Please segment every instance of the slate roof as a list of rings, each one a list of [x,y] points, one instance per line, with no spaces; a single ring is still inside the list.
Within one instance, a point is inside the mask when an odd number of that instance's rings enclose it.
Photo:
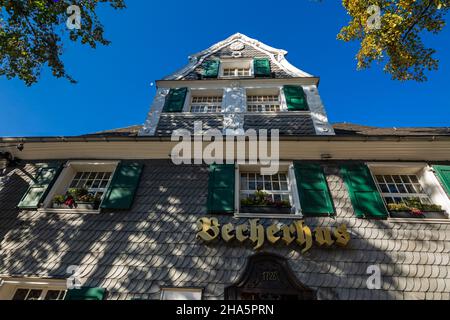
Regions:
[[[220,242],[205,244],[196,239],[196,220],[207,215],[206,208],[208,185],[208,171],[206,166],[175,166],[166,160],[142,161],[145,165],[133,208],[129,211],[107,212],[97,215],[48,214],[35,211],[20,211],[15,208],[37,168],[32,162],[8,170],[6,182],[0,186],[0,276],[67,278],[66,268],[71,265],[81,266],[81,279],[84,285],[104,287],[108,290],[108,299],[160,299],[160,287],[192,287],[205,288],[205,299],[223,299],[225,288],[238,280],[249,256],[255,253],[250,245],[227,244]],[[336,218],[307,218],[306,223],[310,226],[334,226],[346,222],[353,238],[347,248],[313,248],[306,254],[302,254],[294,244],[288,247],[281,244],[263,247],[262,251],[279,254],[287,258],[299,281],[317,291],[318,299],[435,299],[450,300],[450,224],[406,223],[357,219],[336,163],[323,164],[337,214]],[[367,290],[367,268],[372,265],[380,266],[382,274],[382,290]],[[230,216],[217,216],[221,223],[247,223],[246,219],[233,220]],[[272,224],[273,220],[264,220],[265,225]]]
[[[450,136],[450,127],[420,127],[386,128],[374,127],[355,124],[347,123],[338,123],[333,125],[334,128],[337,135],[351,135],[374,136],[382,136],[386,135],[393,136],[434,136]]]
[[[335,131],[337,136],[423,136],[450,136],[450,127],[432,127],[400,128],[388,128],[374,127],[348,123],[338,123],[333,125]],[[280,124],[278,120],[277,127],[287,130],[282,130],[287,135],[300,135],[310,133],[309,121],[301,117],[297,118],[286,114],[285,123]],[[143,126],[137,125],[124,128],[109,130],[87,135],[85,136],[137,136],[138,132]],[[280,119],[278,115],[256,115],[247,115],[244,124],[247,128],[254,127],[259,127],[259,125],[253,125],[253,123],[259,123],[266,128],[274,126],[270,119],[274,119]],[[303,121],[307,122],[305,129],[299,128],[299,124]]]

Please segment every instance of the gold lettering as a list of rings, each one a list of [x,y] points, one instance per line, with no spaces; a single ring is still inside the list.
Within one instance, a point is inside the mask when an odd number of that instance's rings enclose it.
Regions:
[[[256,244],[254,248],[255,250],[259,249],[264,245],[265,239],[265,231],[263,226],[259,224],[259,219],[255,219],[250,221],[250,238],[249,238],[252,242]]]
[[[220,232],[220,225],[218,219],[214,218],[208,219],[210,218],[202,218],[197,221],[198,232],[197,237],[199,237],[203,240],[207,242],[209,242],[215,240],[219,236]]]
[[[267,238],[269,242],[273,244],[277,243],[280,239],[282,237],[278,236],[275,236],[280,230],[279,226],[275,224],[267,228]]]
[[[295,239],[295,237],[291,234],[294,234],[296,229],[294,225],[289,225],[291,226],[283,225],[281,229],[283,233],[283,235],[282,240],[287,244],[285,245],[290,245]]]
[[[222,229],[222,237],[225,242],[230,242],[235,236],[230,232],[234,231],[234,226],[230,223],[225,225],[224,225]]]
[[[259,219],[250,220],[248,224],[239,225],[235,228],[234,224],[228,223],[221,228],[218,218],[208,218],[204,217],[197,221],[197,237],[206,242],[210,242],[217,239],[221,236],[224,241],[228,243],[234,239],[242,243],[249,239],[254,245],[254,249],[257,250],[263,247],[266,239],[272,244],[275,244],[281,240],[287,245],[291,245],[294,241],[303,248],[301,253],[305,253],[311,249],[314,241],[320,246],[331,246],[334,244],[341,247],[346,247],[351,240],[351,236],[345,224],[340,225],[338,228],[334,229],[323,227],[317,227],[314,231],[314,237],[309,227],[302,221],[297,221],[290,225],[273,224],[266,229],[261,223]]]
[[[319,227],[315,229],[315,235],[316,243],[320,246],[325,246],[323,245],[330,246],[334,244],[334,240],[331,237],[331,233],[329,229],[327,228],[323,228]]]
[[[244,233],[249,230],[247,225],[241,225],[236,227],[236,238],[239,242],[243,243],[244,241],[248,239],[248,236],[245,236]]]
[[[336,245],[343,247],[346,247],[351,239],[351,237],[348,231],[347,230],[347,226],[344,224],[334,231],[334,235],[336,238]]]
[[[305,246],[305,247],[302,251],[302,253],[305,253],[311,249],[312,245],[312,236],[311,229],[307,226],[305,226],[303,221],[297,221],[293,223],[295,227],[297,232],[297,243],[301,246]]]

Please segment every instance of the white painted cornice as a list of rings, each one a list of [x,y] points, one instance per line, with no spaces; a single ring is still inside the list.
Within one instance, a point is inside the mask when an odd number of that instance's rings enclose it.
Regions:
[[[215,44],[209,48],[193,55],[189,56],[189,64],[176,72],[164,78],[163,80],[180,80],[201,65],[206,58],[235,42],[241,42],[246,45],[248,45],[270,57],[272,62],[287,73],[294,77],[313,77],[313,76],[297,68],[288,62],[285,57],[288,52],[284,50],[274,48],[240,33],[237,33],[220,42]]]

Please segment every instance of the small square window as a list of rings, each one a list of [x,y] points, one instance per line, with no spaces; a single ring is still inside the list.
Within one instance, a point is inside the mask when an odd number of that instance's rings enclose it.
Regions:
[[[177,301],[181,300],[190,301],[202,300],[202,289],[194,289],[170,288],[166,288],[161,290],[161,300],[168,300]]]

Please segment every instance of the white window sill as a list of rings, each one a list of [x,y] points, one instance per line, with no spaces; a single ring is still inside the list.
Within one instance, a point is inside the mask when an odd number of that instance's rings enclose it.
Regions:
[[[292,214],[288,215],[282,215],[272,214],[274,215],[268,214],[260,214],[242,213],[238,213],[233,216],[236,218],[244,218],[263,219],[285,219],[298,220],[302,220],[304,219],[303,215],[295,214],[297,215]]]
[[[402,223],[421,224],[450,224],[450,219],[420,219],[410,218],[406,219],[402,218],[388,218],[388,222],[398,223]]]
[[[218,80],[219,79],[226,80],[245,79],[257,79],[253,76],[219,76]]]
[[[101,210],[100,209],[96,210],[75,209],[61,209],[46,208],[42,209],[38,209],[39,213],[56,214],[73,215],[71,214],[82,215],[95,215],[100,214]]]

